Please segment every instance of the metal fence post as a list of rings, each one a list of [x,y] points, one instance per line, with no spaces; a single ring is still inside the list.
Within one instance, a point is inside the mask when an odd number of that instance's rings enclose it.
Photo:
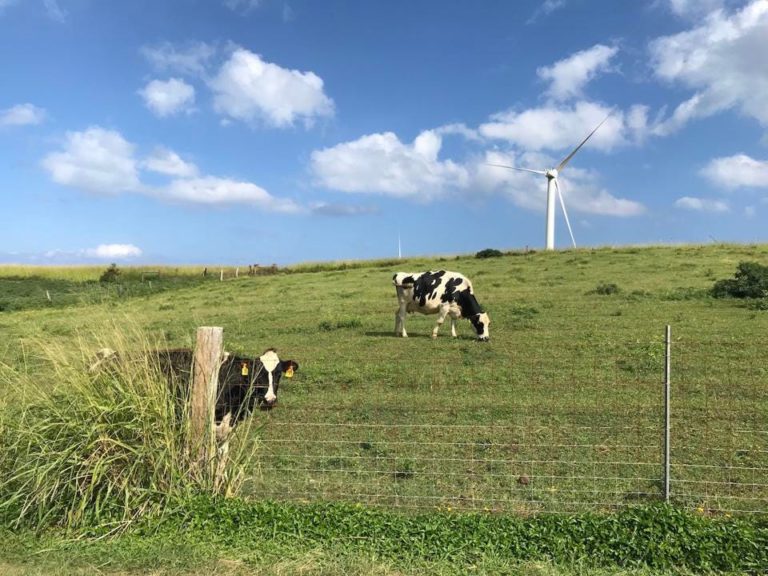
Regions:
[[[671,372],[671,327],[667,324],[665,332],[665,362],[664,385],[664,498],[665,502],[669,502],[670,496],[670,468],[671,464],[670,453],[670,430],[671,426],[670,417],[670,394]]]

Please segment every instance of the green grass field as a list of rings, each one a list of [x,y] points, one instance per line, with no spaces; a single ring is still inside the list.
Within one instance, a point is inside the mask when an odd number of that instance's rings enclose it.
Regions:
[[[131,325],[176,346],[192,346],[198,325],[224,326],[226,349],[257,355],[269,346],[302,365],[294,381],[284,381],[276,410],[258,414],[260,442],[243,490],[252,498],[307,502],[335,500],[406,509],[479,510],[525,514],[554,511],[606,510],[659,500],[662,487],[664,325],[672,325],[672,500],[705,513],[768,512],[768,312],[735,300],[715,300],[706,293],[716,279],[731,277],[739,261],[768,262],[768,246],[710,245],[514,253],[487,260],[471,256],[297,266],[274,275],[201,279],[200,270],[162,270],[150,286],[139,270],[126,269],[121,285],[104,288],[93,281],[101,271],[92,269],[44,271],[0,267],[0,287],[13,282],[14,298],[25,303],[0,312],[0,360],[13,367],[30,362],[36,347],[47,342],[70,343],[74,354],[83,354],[75,342],[101,344],[109,326]],[[469,323],[461,321],[455,341],[447,323],[436,341],[429,338],[435,317],[410,316],[407,340],[393,337],[396,296],[390,280],[395,271],[419,271],[439,268],[460,271],[472,279],[478,299],[491,316],[491,343],[477,343]],[[47,289],[57,295],[66,288],[67,302],[56,306],[40,296]]]

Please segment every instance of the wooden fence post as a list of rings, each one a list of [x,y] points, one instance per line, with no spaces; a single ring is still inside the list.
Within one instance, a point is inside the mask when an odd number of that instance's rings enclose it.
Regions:
[[[197,466],[208,480],[213,481],[214,470],[210,468],[215,465],[214,460],[216,453],[215,420],[215,408],[220,364],[223,356],[223,327],[199,327],[197,332],[193,363],[193,375],[190,396],[190,425],[189,452],[193,466]]]

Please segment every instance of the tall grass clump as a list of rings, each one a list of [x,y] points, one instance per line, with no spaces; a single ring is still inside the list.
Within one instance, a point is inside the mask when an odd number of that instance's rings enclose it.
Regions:
[[[192,462],[186,448],[189,429],[185,401],[178,399],[156,359],[149,351],[163,347],[145,337],[118,333],[110,342],[118,358],[94,365],[93,346],[82,342],[73,350],[49,343],[39,343],[19,362],[23,367],[0,366],[0,377],[6,390],[14,390],[18,397],[0,408],[0,519],[8,524],[39,529],[54,526],[77,530],[97,528],[101,531],[120,531],[142,517],[160,515],[195,494],[214,491],[235,494],[242,475],[235,472],[215,482],[204,471],[217,466]],[[228,455],[236,471],[244,453],[242,441]]]

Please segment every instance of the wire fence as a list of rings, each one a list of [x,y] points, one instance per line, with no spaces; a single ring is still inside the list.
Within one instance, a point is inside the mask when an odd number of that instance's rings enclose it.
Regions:
[[[258,463],[245,487],[254,497],[305,502],[340,501],[406,509],[446,509],[519,513],[608,511],[628,505],[664,501],[664,334],[655,341],[606,346],[587,357],[582,349],[579,363],[569,362],[567,353],[558,358],[515,358],[502,371],[498,386],[473,387],[461,374],[454,376],[465,395],[459,396],[448,376],[436,392],[427,371],[421,374],[425,388],[379,382],[361,390],[340,390],[341,399],[321,404],[282,391],[281,406],[265,419]],[[672,375],[670,417],[670,500],[706,514],[768,514],[768,366],[765,342],[675,341],[672,345]]]

